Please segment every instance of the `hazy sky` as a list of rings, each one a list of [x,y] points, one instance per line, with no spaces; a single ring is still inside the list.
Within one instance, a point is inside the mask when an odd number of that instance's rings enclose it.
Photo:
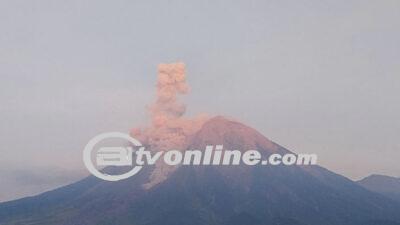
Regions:
[[[318,153],[320,164],[336,172],[355,179],[374,173],[400,176],[400,1],[187,1],[32,1],[0,0],[0,184],[0,201],[36,193],[77,179],[87,173],[82,162],[82,149],[89,139],[100,132],[111,131],[125,131],[146,121],[145,107],[154,99],[157,63],[180,61],[186,62],[188,82],[192,87],[192,93],[184,99],[188,104],[190,114],[205,112],[233,117],[255,128],[274,141],[296,152]]]

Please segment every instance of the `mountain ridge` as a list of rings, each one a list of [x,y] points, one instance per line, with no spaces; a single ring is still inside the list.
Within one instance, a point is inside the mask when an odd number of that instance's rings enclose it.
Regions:
[[[375,174],[368,176],[356,182],[365,188],[369,190],[383,195],[387,197],[397,201],[400,202],[400,177],[393,177],[384,175]]]
[[[105,225],[109,224],[128,225],[174,225],[179,224],[206,225],[262,225],[266,224],[297,225],[371,225],[378,221],[378,225],[398,225],[400,221],[400,204],[381,195],[372,192],[346,178],[319,166],[242,166],[181,166],[168,176],[166,180],[148,189],[143,189],[143,184],[147,183],[154,168],[146,167],[138,174],[128,179],[117,182],[103,181],[91,176],[75,183],[37,196],[0,204],[0,225],[28,224],[56,225]],[[277,152],[286,153],[291,152],[270,140],[254,129],[238,122],[220,117],[215,117],[206,122],[188,145],[189,149],[204,149],[205,145],[223,144],[226,149],[242,149],[255,148],[265,154]]]

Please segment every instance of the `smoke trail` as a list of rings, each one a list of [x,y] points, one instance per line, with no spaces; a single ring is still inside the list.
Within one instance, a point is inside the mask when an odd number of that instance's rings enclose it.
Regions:
[[[186,110],[186,106],[178,101],[179,95],[183,95],[189,93],[189,87],[186,82],[185,69],[185,64],[180,63],[162,64],[158,65],[157,96],[156,100],[149,108],[149,113],[151,117],[151,125],[141,128],[136,128],[131,131],[131,136],[140,140],[145,145],[149,146],[150,149],[159,151],[175,149],[176,150],[184,150],[187,146],[195,132],[199,130],[204,123],[209,118],[205,115],[200,115],[193,118],[186,118],[183,116]],[[172,173],[176,168],[162,163],[157,163],[155,168],[150,177],[149,182],[143,185],[144,189],[149,189],[167,179],[168,175]]]
[[[178,101],[179,95],[183,95],[189,93],[189,87],[186,82],[185,67],[184,63],[178,62],[179,63],[163,64],[158,65],[157,94],[156,100],[149,108],[149,113],[151,117],[151,125],[147,127],[133,129],[131,133],[133,137],[137,138],[145,144],[156,150],[183,149],[186,145],[194,133],[199,130],[208,117],[204,115],[200,115],[193,118],[187,118],[183,117],[186,110],[186,105]]]

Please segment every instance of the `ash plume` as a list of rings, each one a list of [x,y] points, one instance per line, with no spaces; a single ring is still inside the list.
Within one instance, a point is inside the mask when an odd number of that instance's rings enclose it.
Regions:
[[[176,149],[183,149],[186,145],[194,133],[200,129],[203,124],[208,118],[206,115],[200,115],[193,118],[187,118],[183,116],[186,110],[186,105],[180,102],[179,101],[179,95],[186,95],[189,91],[189,87],[186,81],[185,68],[185,64],[180,62],[175,63],[165,64],[158,64],[158,73],[156,98],[155,102],[148,107],[149,112],[151,119],[151,124],[145,127],[133,129],[131,133],[132,136],[139,139],[144,144],[150,146],[151,149],[161,150]]]

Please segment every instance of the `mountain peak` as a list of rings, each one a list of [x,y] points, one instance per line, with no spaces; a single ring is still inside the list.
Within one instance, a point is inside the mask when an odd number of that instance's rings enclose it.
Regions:
[[[204,149],[208,145],[224,145],[224,149],[237,150],[241,150],[243,151],[252,149],[268,151],[269,153],[276,152],[284,149],[264,136],[254,129],[239,122],[238,121],[221,116],[217,116],[212,118],[205,122],[200,130],[195,134],[189,147],[191,149]]]
[[[359,184],[368,190],[382,194],[392,199],[396,200],[400,202],[400,178],[393,177],[385,175],[383,175],[373,174],[357,182]]]
[[[400,180],[399,178],[383,175],[373,174],[357,182],[360,184],[370,190],[384,192],[395,192],[400,193]]]
[[[400,221],[399,210],[400,204],[385,197],[367,190],[347,179],[317,166],[310,167],[306,170],[297,166],[200,166],[196,167],[188,166],[175,167],[172,169],[156,165],[156,168],[148,167],[132,178],[116,182],[100,181],[92,176],[73,184],[38,196],[0,204],[0,225],[29,224],[68,225],[75,224],[94,225],[98,224],[141,225],[161,225],[188,224],[199,225],[208,224],[223,225],[300,224],[318,225],[323,224],[337,225],[396,224],[390,221]],[[224,149],[235,150],[244,150],[256,149],[263,154],[269,154],[273,152],[284,153],[288,151],[268,139],[254,129],[234,120],[218,116],[208,120],[193,136],[192,140],[188,146],[190,150],[202,150],[207,145],[224,145]],[[380,223],[370,223],[378,219]]]
[[[385,175],[376,174],[372,174],[364,178],[357,182],[366,182],[375,181],[375,182],[390,181],[399,182],[400,180],[400,178],[396,177],[389,176]]]

